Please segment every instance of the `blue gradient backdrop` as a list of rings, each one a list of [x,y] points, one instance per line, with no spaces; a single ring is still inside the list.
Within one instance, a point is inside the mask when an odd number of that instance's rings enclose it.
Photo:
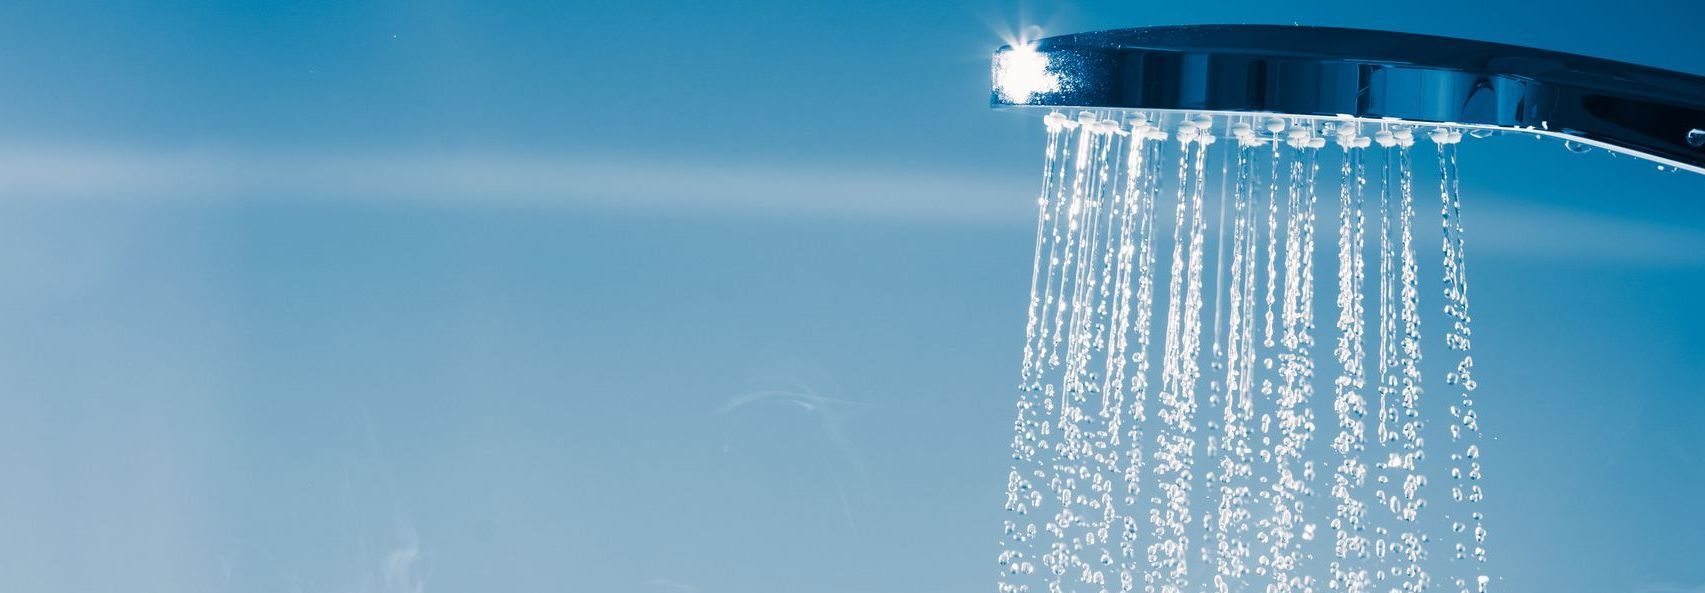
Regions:
[[[1705,74],[1699,32],[1705,5],[1687,0],[1175,3],[803,2],[24,2],[0,5],[0,591],[252,592],[919,593],[991,590],[1041,146],[1037,121],[987,109],[987,54],[1022,22],[1055,32],[1176,23],[1295,23],[1379,28],[1529,44]],[[1484,417],[1493,557],[1505,591],[1695,593],[1705,590],[1705,347],[1705,179],[1510,136],[1462,147]]]

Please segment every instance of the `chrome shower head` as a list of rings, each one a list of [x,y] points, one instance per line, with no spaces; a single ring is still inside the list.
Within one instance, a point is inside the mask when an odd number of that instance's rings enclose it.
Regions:
[[[1448,125],[1452,127],[1520,130],[1638,156],[1666,165],[1705,174],[1705,77],[1584,56],[1516,46],[1425,35],[1341,28],[1258,25],[1202,25],[1134,28],[1049,37],[1030,44],[1001,47],[994,56],[993,107],[1066,107],[1288,115]]]

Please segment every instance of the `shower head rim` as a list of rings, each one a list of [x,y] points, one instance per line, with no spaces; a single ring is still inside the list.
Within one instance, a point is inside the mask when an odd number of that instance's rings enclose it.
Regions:
[[[1278,25],[1183,25],[1097,31],[1051,37],[996,51],[992,107],[1090,108],[1239,113],[1387,121],[1517,131],[1562,138],[1705,175],[1705,146],[1690,145],[1688,133],[1705,126],[1705,77],[1594,57],[1495,43],[1419,34],[1343,28]],[[1020,53],[1045,66],[1049,86],[1027,94],[1004,92],[1003,78]]]

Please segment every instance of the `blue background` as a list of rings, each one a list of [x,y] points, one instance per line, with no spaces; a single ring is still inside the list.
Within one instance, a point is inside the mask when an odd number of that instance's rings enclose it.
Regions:
[[[0,591],[535,591],[617,593],[939,592],[992,590],[1043,135],[1035,119],[987,110],[988,56],[1003,34],[1034,23],[1054,33],[1163,23],[1292,23],[1365,27],[1503,41],[1705,73],[1699,35],[1705,5],[1678,0],[1556,1],[1085,3],[896,2],[232,3],[228,2],[5,2],[0,19]],[[1503,591],[1705,592],[1705,344],[1699,298],[1705,278],[1705,179],[1515,136],[1462,146],[1482,416],[1493,566]]]

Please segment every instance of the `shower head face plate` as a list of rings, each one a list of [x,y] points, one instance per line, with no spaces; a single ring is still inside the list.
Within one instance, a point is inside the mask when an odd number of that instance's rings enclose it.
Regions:
[[[1517,130],[1558,137],[1705,174],[1705,77],[1585,56],[1501,44],[1413,34],[1342,28],[1258,25],[1203,25],[1135,28],[1049,37],[1028,45],[1004,46],[994,54],[992,107],[1087,108],[1270,114]]]

